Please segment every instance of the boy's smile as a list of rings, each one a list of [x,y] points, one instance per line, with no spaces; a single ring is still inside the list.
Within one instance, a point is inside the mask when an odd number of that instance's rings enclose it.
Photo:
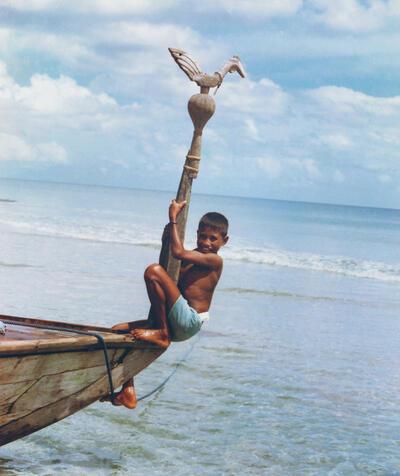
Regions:
[[[228,237],[223,237],[220,232],[210,227],[203,227],[202,229],[197,231],[197,248],[199,252],[204,253],[217,253],[220,248],[228,242]]]

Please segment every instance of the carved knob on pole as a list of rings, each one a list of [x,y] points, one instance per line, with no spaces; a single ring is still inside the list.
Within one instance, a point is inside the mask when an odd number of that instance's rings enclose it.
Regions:
[[[188,102],[188,111],[193,123],[195,130],[197,130],[201,133],[205,125],[214,113],[216,108],[215,101],[212,96],[204,93],[199,93],[201,94],[196,94],[191,97]]]
[[[184,168],[189,172],[191,177],[194,178],[197,176],[199,168],[199,164],[201,157],[201,140],[203,128],[215,112],[215,103],[214,98],[207,94],[201,93],[193,95],[189,100],[188,105],[188,111],[194,126],[193,136],[190,148],[186,158],[186,160]]]

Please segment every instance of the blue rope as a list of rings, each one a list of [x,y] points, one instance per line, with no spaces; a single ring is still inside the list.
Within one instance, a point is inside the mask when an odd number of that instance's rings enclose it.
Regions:
[[[199,337],[193,341],[191,346],[190,347],[185,353],[181,359],[175,364],[174,368],[170,374],[156,387],[152,390],[146,394],[137,399],[138,402],[148,398],[149,397],[162,389],[177,371],[180,366],[185,362],[193,350],[195,346],[195,345],[199,339]]]

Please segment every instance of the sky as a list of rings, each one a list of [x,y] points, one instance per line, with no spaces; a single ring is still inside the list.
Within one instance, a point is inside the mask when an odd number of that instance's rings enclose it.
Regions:
[[[239,55],[247,73],[246,80],[235,74],[228,74],[216,95],[216,113],[205,128],[200,173],[193,186],[195,192],[227,195],[400,208],[400,0],[101,0],[0,0],[0,177],[176,191],[192,132],[192,125],[187,113],[187,100],[199,87],[187,78],[170,57],[167,47],[181,48],[198,62],[204,72],[213,73],[232,55]]]

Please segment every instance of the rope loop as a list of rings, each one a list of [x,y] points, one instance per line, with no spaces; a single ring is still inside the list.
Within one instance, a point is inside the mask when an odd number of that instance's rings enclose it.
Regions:
[[[188,154],[186,157],[187,159],[192,160],[200,161],[201,159],[201,157],[200,156],[190,155]]]
[[[195,172],[197,174],[199,170],[198,168],[193,167],[186,165],[184,165],[184,169],[188,170],[189,171]]]
[[[174,368],[168,376],[157,386],[152,390],[146,394],[137,399],[138,402],[148,398],[149,397],[162,389],[177,371],[180,366],[186,361],[193,350],[197,342],[200,338],[198,335],[197,339],[194,339],[191,345],[187,351],[180,360],[176,363]]]

